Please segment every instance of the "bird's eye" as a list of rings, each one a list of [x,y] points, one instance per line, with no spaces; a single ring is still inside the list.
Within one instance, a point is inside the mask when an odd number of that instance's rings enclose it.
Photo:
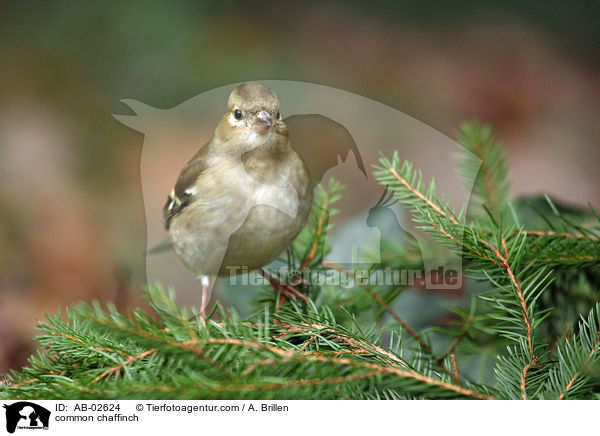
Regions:
[[[234,112],[234,117],[238,120],[240,120],[242,117],[242,112],[238,109],[237,108]]]
[[[279,110],[278,109],[276,116],[277,119],[281,119],[281,114]]]

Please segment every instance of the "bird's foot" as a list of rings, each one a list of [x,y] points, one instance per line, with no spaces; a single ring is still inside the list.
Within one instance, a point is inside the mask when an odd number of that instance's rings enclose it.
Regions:
[[[308,297],[293,287],[296,285],[301,284],[306,284],[305,280],[296,280],[289,284],[283,283],[263,270],[261,268],[260,273],[270,282],[274,289],[276,294],[280,292],[282,301],[280,301],[279,306],[287,299],[294,301],[298,298],[306,302],[311,301]]]
[[[297,297],[306,302],[310,301],[310,299],[292,286],[291,284],[286,284],[280,283],[279,288],[275,287],[275,291],[280,291],[282,296],[295,302]]]

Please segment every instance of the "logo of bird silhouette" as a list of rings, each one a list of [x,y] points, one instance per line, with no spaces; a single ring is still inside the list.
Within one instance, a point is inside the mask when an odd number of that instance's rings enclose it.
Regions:
[[[429,137],[441,136],[436,132],[431,134],[432,129],[388,106],[342,90],[308,83],[284,81],[261,81],[267,87],[275,90],[281,102],[281,117],[287,128],[292,147],[299,158],[307,163],[311,177],[310,188],[321,181],[323,174],[339,164],[339,159],[352,155],[359,171],[368,178],[366,167],[374,164],[377,159],[376,144],[385,145],[393,138],[395,147],[405,136],[410,143],[415,132],[426,132]],[[179,209],[189,207],[189,199],[198,195],[196,186],[175,183],[178,172],[185,180],[186,166],[202,173],[203,156],[194,155],[202,144],[207,144],[214,135],[214,128],[223,120],[225,108],[229,121],[244,122],[245,118],[236,121],[235,109],[225,104],[235,84],[214,89],[200,94],[170,109],[158,109],[134,100],[121,100],[134,111],[134,115],[113,115],[117,120],[144,135],[140,170],[146,215],[148,252],[158,246],[165,246],[165,221],[169,230],[185,228],[185,225],[174,225]],[[293,183],[280,182],[272,184],[256,165],[250,173],[243,154],[232,167],[241,184],[264,194],[228,213],[228,224],[221,233],[222,238],[209,251],[211,259],[208,266],[194,251],[199,242],[180,244],[177,255],[185,262],[178,262],[174,251],[168,249],[162,256],[146,256],[146,270],[148,282],[158,280],[168,286],[191,288],[193,275],[185,271],[184,264],[203,280],[203,291],[212,288],[215,278],[227,265],[225,261],[232,251],[228,247],[255,208],[274,210],[276,214],[293,221],[306,212],[306,201]],[[263,111],[261,124],[271,125],[279,115],[274,106],[252,114],[253,120]],[[278,194],[290,200],[285,202],[271,200]],[[355,196],[358,203],[372,204],[372,199],[360,200],[360,196]],[[296,229],[284,238],[288,244],[295,234]],[[257,261],[268,261],[271,256],[257,256]],[[172,234],[168,246],[173,244]]]

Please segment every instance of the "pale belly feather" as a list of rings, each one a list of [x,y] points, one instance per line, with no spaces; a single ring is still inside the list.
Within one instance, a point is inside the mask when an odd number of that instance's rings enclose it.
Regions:
[[[303,228],[312,203],[312,194],[309,187],[307,173],[301,172],[293,174],[281,174],[281,185],[257,186],[251,182],[236,184],[235,188],[226,186],[221,187],[222,196],[204,202],[200,200],[189,206],[173,221],[170,229],[171,239],[176,252],[186,265],[198,275],[209,274],[230,275],[230,267],[254,269],[262,267],[274,260],[293,240]]]

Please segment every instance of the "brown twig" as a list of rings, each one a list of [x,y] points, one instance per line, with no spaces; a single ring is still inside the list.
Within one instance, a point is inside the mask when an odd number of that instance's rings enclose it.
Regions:
[[[138,360],[151,355],[157,352],[157,349],[150,349],[139,354],[135,356],[131,356],[123,363],[113,367],[109,368],[97,377],[93,379],[91,383],[94,383],[98,381],[111,374],[117,373],[123,370],[127,366]]]
[[[384,299],[369,286],[361,284],[359,285],[374,299],[397,321],[401,324],[404,329],[426,350],[430,350],[429,344],[427,344],[421,336],[390,306],[386,303]],[[349,270],[338,264],[328,261],[324,261],[323,266],[337,270],[348,274],[357,282],[355,273],[353,271]]]
[[[233,338],[207,338],[209,339],[193,341],[193,343],[189,342],[181,343],[183,345],[190,345],[192,348],[197,346],[201,343],[214,344],[225,344],[237,346],[242,346],[271,352],[278,355],[283,356],[288,356],[294,353],[294,352],[290,350],[286,350],[275,346],[253,341],[248,340],[244,340]]]
[[[530,369],[537,364],[537,357],[535,354],[533,347],[533,329],[531,323],[530,316],[520,284],[516,278],[508,261],[508,251],[504,236],[505,235],[501,235],[501,242],[505,252],[505,257],[501,254],[498,248],[487,242],[482,240],[494,253],[499,260],[501,265],[505,270],[519,300],[526,329],[528,347],[531,358],[530,362],[523,368],[521,375],[521,389],[523,400],[527,399],[526,387],[527,375]]]
[[[454,353],[450,354],[450,355],[453,366],[454,371],[456,378],[460,379],[460,373],[459,375],[458,365],[456,360],[456,356]]]
[[[529,313],[521,286],[518,280],[517,280],[507,259],[508,253],[503,235],[501,235],[501,240],[506,252],[507,256],[505,257],[501,254],[498,248],[486,241],[482,240],[494,253],[498,259],[500,264],[505,270],[520,303],[523,317],[526,328],[528,347],[533,360],[534,358],[532,331],[532,327]]]
[[[16,388],[28,385],[28,384],[33,383],[39,381],[39,379],[37,378],[33,378],[26,380],[19,383],[12,384],[11,387]]]
[[[326,378],[322,378],[298,380],[289,381],[276,383],[256,384],[230,385],[211,385],[211,388],[217,391],[246,391],[269,390],[273,390],[291,387],[295,387],[314,386],[324,384],[339,384],[371,377],[372,376],[377,374],[377,371],[371,371],[362,373],[328,379]]]
[[[435,223],[434,221],[430,220],[429,223],[441,233],[461,248],[465,248],[463,243],[459,241],[454,237]],[[497,261],[473,248],[469,248],[470,251],[479,257],[488,261],[490,261],[495,264],[499,264]],[[468,229],[464,229],[465,231]]]
[[[112,353],[117,353],[121,354],[126,357],[132,357],[125,353],[124,351],[107,347],[100,347],[88,346],[89,349],[94,350]],[[81,339],[73,336],[66,333],[62,333],[50,332],[51,335],[64,337],[68,339],[85,345],[87,343]]]
[[[536,364],[537,358],[534,357],[523,369],[521,375],[521,382],[520,384],[521,392],[523,400],[527,400],[526,383],[528,373],[531,367],[532,367]]]
[[[13,388],[17,388],[25,386],[29,384],[41,381],[37,378],[32,378],[19,383],[11,384],[7,381],[3,379],[3,383],[0,383],[0,387],[4,383],[6,383],[8,387]],[[76,381],[72,380],[72,381],[75,386],[79,391],[88,393],[93,394],[97,394],[98,392],[94,390],[85,388],[79,385]],[[53,391],[53,389],[49,388],[43,388],[47,391]],[[66,371],[61,371],[60,374],[66,373]],[[53,373],[52,371],[48,371],[49,373]],[[45,399],[41,397],[37,399]]]
[[[324,228],[325,222],[325,218],[327,215],[327,208],[329,204],[329,195],[326,195],[322,207],[318,222],[316,234],[311,249],[299,271],[298,270],[298,274],[301,274],[310,264],[314,258],[316,254],[320,240],[322,236]]]
[[[535,236],[539,237],[550,236],[556,236],[567,239],[579,239],[596,240],[600,240],[600,238],[596,236],[568,233],[560,233],[553,231],[543,231],[529,230],[525,230],[520,233],[522,233],[528,236]],[[514,232],[518,234],[519,232]]]
[[[493,207],[494,213],[498,211],[497,199],[497,195],[496,188],[494,183],[493,176],[490,174],[487,160],[486,160],[480,143],[476,142],[473,149],[474,153],[481,159],[482,163],[481,169],[481,173],[483,177],[484,183],[485,188],[489,196],[489,204]]]
[[[473,322],[473,317],[469,316],[466,321],[462,329],[458,335],[450,345],[444,354],[442,358],[444,358],[452,354],[455,349],[462,340],[465,337],[468,330],[469,325]]]
[[[303,345],[299,348],[303,351],[305,351],[307,347],[316,341],[317,337],[316,334],[309,339],[303,343]]]
[[[452,216],[447,213],[437,205],[422,194],[419,190],[415,188],[404,178],[398,173],[394,167],[389,168],[389,170],[396,178],[400,182],[412,193],[423,201],[436,212],[441,215],[455,225],[460,225],[460,223]],[[437,225],[433,220],[429,220],[429,223],[449,239],[459,246],[464,248],[464,244],[455,238],[446,231]],[[474,249],[470,249],[470,251],[479,257],[497,264],[495,260]],[[464,228],[464,231],[470,233],[468,228]]]
[[[288,329],[279,336],[284,337],[291,333],[300,332],[311,334],[313,334],[312,339],[303,345],[302,350],[310,343],[311,343],[318,337],[312,329],[318,330],[320,335],[326,334],[330,334],[333,338],[338,340],[355,349],[353,352],[357,352],[365,354],[375,354],[378,358],[382,358],[374,353],[373,350],[381,355],[385,356],[382,360],[391,365],[399,365],[405,368],[409,368],[409,365],[404,361],[394,354],[374,344],[349,337],[324,325],[314,324],[307,324],[304,326],[295,326],[281,325]]]
[[[563,400],[566,396],[566,395],[572,387],[580,375],[580,371],[579,370],[575,372],[575,373],[566,386],[564,391],[560,394],[558,398],[559,400]],[[600,334],[596,343],[589,354],[587,360],[588,360],[597,352],[600,347]]]
[[[330,363],[338,365],[350,366],[356,368],[360,368],[373,370],[373,374],[377,374],[382,375],[389,374],[418,381],[431,386],[435,386],[461,394],[470,397],[481,399],[494,399],[494,397],[478,393],[470,389],[441,381],[418,373],[413,371],[396,367],[384,366],[379,364],[367,362],[360,362],[347,358],[330,358],[318,355],[311,355],[307,356],[298,356],[299,359],[310,361],[317,361]]]
[[[435,211],[450,220],[454,225],[459,225],[459,222],[453,217],[447,214],[438,206],[421,193],[421,192],[412,186],[407,180],[400,176],[394,167],[390,167],[389,170],[407,189],[426,203]]]

